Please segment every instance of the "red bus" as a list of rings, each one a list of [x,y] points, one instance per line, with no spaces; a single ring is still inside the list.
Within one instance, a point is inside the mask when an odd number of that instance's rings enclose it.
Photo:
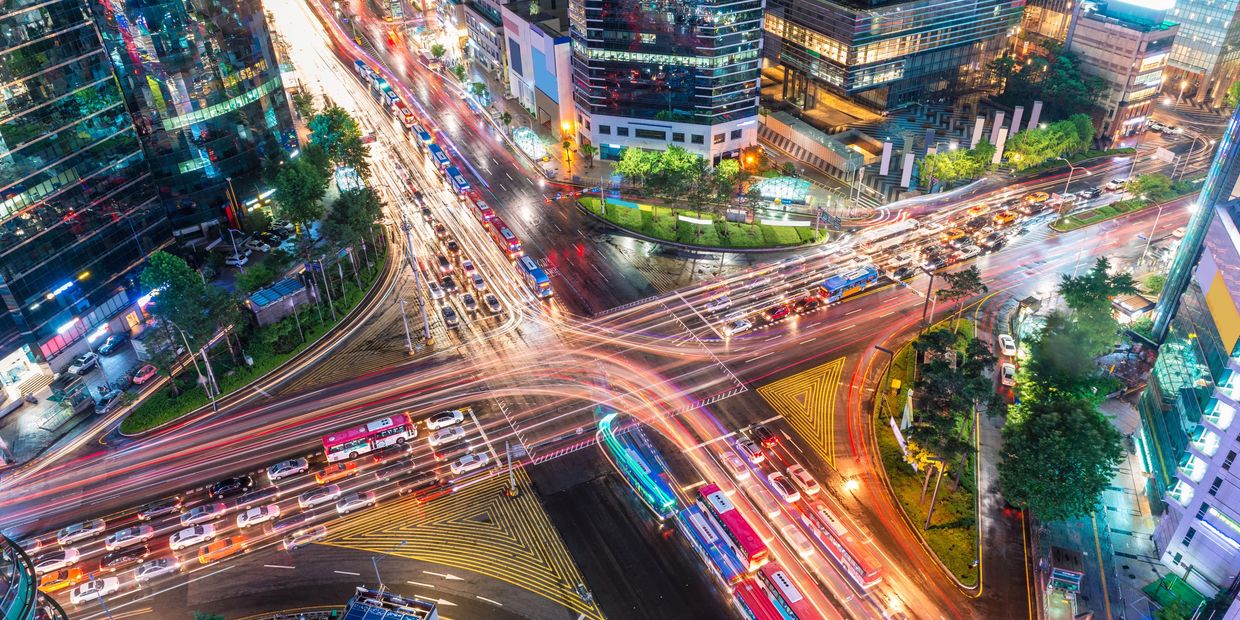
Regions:
[[[510,260],[514,260],[524,254],[522,248],[519,238],[510,230],[506,224],[498,215],[492,217],[490,221],[491,225],[489,229],[490,234],[501,250],[506,253]]]
[[[760,574],[773,600],[800,620],[813,620],[821,616],[810,602],[803,595],[780,565],[771,561],[760,569]]]
[[[769,550],[747,521],[716,484],[709,484],[699,489],[702,504],[717,520],[722,526],[739,558],[748,565],[748,570],[753,572],[769,560]]]
[[[328,463],[356,457],[376,449],[398,444],[402,444],[416,436],[417,431],[408,414],[402,413],[372,421],[366,424],[337,432],[323,437],[322,442]]]
[[[741,612],[742,617],[752,620],[785,620],[785,616],[778,609],[758,582],[752,578],[747,578],[733,586],[734,602]]]
[[[854,538],[841,521],[821,502],[813,502],[812,507],[812,516],[802,513],[800,517],[804,524],[808,526],[823,547],[832,558],[848,575],[853,581],[863,589],[869,589],[881,582],[881,574],[877,563],[865,546]]]
[[[416,117],[407,105],[403,101],[398,99],[392,106],[393,113],[402,123],[406,129],[412,129],[416,121]]]
[[[475,198],[472,200],[474,207],[473,212],[474,214],[484,226],[490,226],[492,221],[496,216],[495,211],[484,202]]]

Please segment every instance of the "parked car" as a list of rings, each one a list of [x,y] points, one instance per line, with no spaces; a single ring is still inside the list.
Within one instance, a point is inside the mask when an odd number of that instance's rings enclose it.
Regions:
[[[345,496],[336,501],[335,507],[338,514],[343,516],[355,510],[375,506],[377,499],[375,493],[371,491],[360,491]]]
[[[282,547],[287,551],[291,551],[327,537],[328,529],[325,525],[318,525],[297,531],[285,537],[282,541]]]
[[[203,544],[212,539],[218,534],[213,524],[201,524],[182,529],[176,532],[169,537],[169,548],[174,551]]]
[[[329,484],[322,487],[310,490],[300,495],[298,499],[299,506],[303,509],[312,508],[329,502],[333,502],[341,496],[341,488],[337,485],[333,484]]]
[[[480,469],[489,463],[489,455],[484,452],[467,454],[459,458],[451,463],[450,469],[454,475],[460,475]]]
[[[244,529],[270,521],[274,520],[280,516],[280,509],[278,504],[273,503],[268,505],[251,508],[237,515],[236,523],[239,529]]]
[[[180,521],[182,526],[196,525],[213,521],[223,516],[227,510],[227,506],[222,502],[214,502],[193,507],[188,511],[181,514]]]
[[[1001,382],[1003,386],[1014,387],[1016,384],[1016,367],[1010,363],[1003,363],[1001,369]]]
[[[244,246],[249,249],[265,253],[270,252],[272,248],[270,244],[256,237],[248,240],[244,243]]]
[[[307,472],[309,469],[309,463],[307,459],[303,458],[286,459],[267,468],[266,472],[268,477],[271,482],[275,482],[292,476]]]
[[[229,266],[238,267],[244,267],[248,262],[248,257],[236,254],[235,254],[225,258],[225,264]]]
[[[106,414],[116,409],[122,402],[121,396],[123,392],[119,389],[114,388],[101,396],[96,402],[96,412],[100,414]]]
[[[180,570],[180,565],[178,559],[174,556],[171,555],[147,560],[134,569],[133,576],[136,583],[140,586],[162,576],[178,573]]]
[[[464,421],[465,413],[462,409],[455,409],[442,411],[426,419],[426,425],[429,430],[438,430],[447,427],[457,425]]]
[[[76,357],[66,371],[72,374],[83,375],[98,366],[99,356],[94,352],[86,352]]]
[[[221,480],[212,485],[208,490],[208,495],[213,499],[223,499],[229,497],[243,494],[248,491],[255,485],[252,477],[248,475],[242,475]]]
[[[99,354],[106,356],[112,355],[119,352],[120,347],[129,339],[126,333],[113,333],[107,337],[103,343],[97,349]]]
[[[100,600],[104,597],[120,590],[120,580],[116,577],[106,577],[81,583],[70,592],[70,600],[73,605],[78,606]]]
[[[106,553],[101,557],[99,564],[99,570],[102,572],[113,572],[135,566],[145,559],[149,554],[149,549],[147,545],[143,544],[138,546],[133,546],[120,549]]]
[[[178,496],[171,497],[151,502],[144,505],[138,511],[137,516],[139,520],[147,521],[152,520],[158,517],[169,515],[180,512],[182,505],[182,499]]]
[[[106,522],[102,519],[92,519],[85,521],[73,524],[59,530],[57,537],[58,543],[63,546],[84,540],[103,533],[106,528]]]
[[[998,338],[999,347],[1002,354],[1009,357],[1014,357],[1018,354],[1016,343],[1013,337],[1008,334],[1001,334]]]
[[[154,528],[146,524],[132,526],[118,530],[105,537],[105,550],[111,551],[147,542],[153,538],[155,534]]]

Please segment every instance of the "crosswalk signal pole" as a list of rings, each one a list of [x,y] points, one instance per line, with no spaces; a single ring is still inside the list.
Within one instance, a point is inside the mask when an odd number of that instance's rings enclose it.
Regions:
[[[514,498],[518,496],[520,492],[516,484],[515,471],[513,465],[512,456],[509,441],[505,440],[505,452],[508,462],[509,487],[506,491],[506,495],[511,498]]]

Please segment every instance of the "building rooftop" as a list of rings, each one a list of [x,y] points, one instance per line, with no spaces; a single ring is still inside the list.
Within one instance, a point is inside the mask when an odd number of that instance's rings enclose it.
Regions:
[[[1165,18],[1165,10],[1147,8],[1123,2],[1099,3],[1097,10],[1085,13],[1085,17],[1117,24],[1132,30],[1143,32],[1166,31],[1179,25]]]
[[[278,302],[283,299],[305,288],[302,282],[289,278],[276,282],[271,286],[255,292],[249,298],[250,303],[259,308],[265,307]]]
[[[569,2],[565,0],[518,0],[505,3],[505,7],[518,17],[531,24],[536,24],[542,32],[548,36],[555,38],[568,36],[568,15]]]
[[[433,602],[402,596],[383,590],[373,590],[363,587],[358,587],[354,596],[349,602],[342,620],[438,620],[437,605]]]

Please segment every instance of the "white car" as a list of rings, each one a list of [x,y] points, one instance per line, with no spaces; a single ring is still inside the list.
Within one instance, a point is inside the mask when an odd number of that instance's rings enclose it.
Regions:
[[[747,438],[737,439],[736,446],[738,450],[750,463],[755,465],[764,461],[765,457],[760,448],[755,442]]]
[[[175,556],[168,556],[145,561],[134,570],[133,575],[135,582],[140,585],[151,581],[159,577],[179,572],[180,566],[178,561]]]
[[[34,560],[34,567],[36,575],[42,575],[72,566],[80,559],[81,555],[77,548],[71,547],[65,547],[59,550],[53,551],[39,557]]]
[[[1016,385],[1016,367],[1010,363],[1003,363],[1001,369],[1002,373],[1001,380],[1002,385],[1012,387]]]
[[[303,458],[295,458],[279,462],[267,468],[266,472],[270,481],[273,482],[309,471],[309,463],[307,459]]]
[[[464,421],[465,412],[460,409],[453,409],[440,412],[426,419],[426,425],[429,430],[436,430],[459,424]]]
[[[248,263],[248,257],[235,254],[225,258],[225,264],[229,266],[238,267],[242,267]]]
[[[345,515],[355,510],[374,506],[377,500],[374,492],[370,491],[354,492],[336,501],[335,508],[339,515]]]
[[[1104,185],[1104,189],[1108,191],[1119,191],[1123,189],[1127,182],[1127,178],[1116,178],[1108,182]]]
[[[1014,338],[1008,334],[1001,334],[998,338],[999,347],[1002,354],[1009,357],[1015,357],[1017,354],[1017,347]]]
[[[488,293],[483,297],[484,304],[489,312],[492,314],[500,314],[502,311],[502,306],[498,300],[494,295]]]
[[[781,530],[785,538],[801,557],[807,558],[814,554],[815,549],[812,543],[796,525],[789,524],[782,527]]]
[[[282,542],[283,549],[290,551],[299,548],[308,544],[325,538],[328,533],[328,528],[323,525],[319,525],[297,531],[285,537]]]
[[[319,488],[308,491],[299,496],[298,501],[299,506],[303,509],[312,508],[338,499],[342,492],[340,487],[335,484],[330,484]]]
[[[427,287],[430,292],[432,299],[437,300],[445,299],[446,294],[440,285],[436,282],[427,280]]]
[[[244,246],[249,249],[265,253],[271,251],[271,246],[259,239],[250,239],[244,243]]]
[[[451,463],[450,468],[454,475],[459,475],[480,469],[489,463],[489,455],[486,453],[473,453],[464,455]]]
[[[76,606],[96,601],[107,595],[117,592],[120,588],[120,581],[118,577],[107,577],[86,582],[77,586],[70,594],[71,603]]]
[[[472,285],[475,290],[480,291],[485,290],[487,287],[486,281],[484,279],[480,274],[475,273],[469,276]]]
[[[217,532],[214,526],[210,524],[203,524],[185,528],[171,535],[169,539],[169,548],[174,551],[203,544],[215,538]]]
[[[821,491],[821,486],[803,466],[798,464],[788,467],[787,473],[801,490],[808,495],[815,495]]]
[[[741,318],[728,323],[723,329],[726,335],[731,336],[748,330],[752,328],[752,322],[745,318]]]
[[[105,550],[111,551],[133,545],[147,542],[153,538],[155,534],[154,528],[149,525],[136,525],[113,532],[105,538]]]
[[[473,275],[477,273],[476,267],[470,259],[463,259],[460,263],[461,268],[463,273],[468,277]]]
[[[768,475],[768,480],[772,487],[780,496],[784,501],[791,504],[801,499],[801,494],[784,475],[778,472],[773,472]]]
[[[741,481],[748,479],[750,476],[750,471],[741,458],[735,454],[730,452],[726,452],[721,455],[721,459],[725,466],[736,480]]]
[[[428,441],[431,447],[438,447],[445,444],[457,441],[465,437],[466,431],[463,426],[448,426],[437,430],[428,436]]]
[[[98,355],[92,351],[90,351],[75,358],[70,366],[68,367],[67,372],[71,374],[81,375],[96,367],[99,359]]]
[[[227,507],[225,503],[221,502],[214,502],[194,507],[181,515],[180,520],[182,526],[190,526],[209,522],[221,518],[225,514]]]
[[[68,526],[60,530],[57,535],[57,541],[61,546],[77,542],[95,536],[104,532],[106,528],[106,524],[104,520],[100,519],[94,519],[77,523]]]
[[[243,529],[269,521],[276,519],[280,516],[280,509],[278,504],[273,503],[263,506],[255,507],[238,514],[236,522],[238,528]]]
[[[732,303],[729,297],[725,295],[708,301],[704,306],[705,310],[712,313],[723,311],[731,307]]]

